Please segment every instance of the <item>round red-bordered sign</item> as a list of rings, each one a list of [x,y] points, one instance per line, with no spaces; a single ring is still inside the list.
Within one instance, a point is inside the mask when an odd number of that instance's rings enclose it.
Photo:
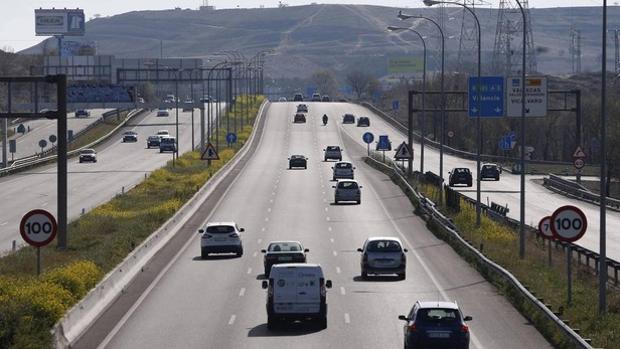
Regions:
[[[551,217],[551,230],[555,238],[561,241],[572,242],[579,240],[585,233],[587,229],[587,219],[582,210],[577,207],[570,205],[565,205],[556,210]]]
[[[553,231],[552,233],[551,226],[551,216],[546,216],[541,219],[538,226],[539,231],[541,235],[545,238],[551,239],[554,238]]]
[[[20,233],[23,239],[29,244],[35,247],[41,247],[46,245],[53,241],[57,233],[57,224],[54,216],[47,211],[40,209],[37,209],[30,211],[23,216],[20,223]]]

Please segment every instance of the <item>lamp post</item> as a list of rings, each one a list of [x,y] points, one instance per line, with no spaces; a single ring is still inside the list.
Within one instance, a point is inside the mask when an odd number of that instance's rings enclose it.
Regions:
[[[525,259],[525,126],[526,104],[526,94],[525,90],[526,84],[526,47],[527,24],[526,15],[522,5],[519,0],[516,0],[521,12],[523,21],[522,46],[522,58],[521,81],[521,111],[520,128],[521,132],[520,137],[521,146],[520,163],[520,215],[519,238],[519,255],[521,259]]]
[[[482,141],[481,109],[481,100],[480,96],[481,90],[481,29],[479,20],[473,9],[465,5],[465,4],[453,1],[446,1],[424,0],[424,4],[427,6],[432,6],[438,4],[452,4],[460,6],[467,10],[472,15],[476,22],[478,38],[477,67],[477,78],[476,101],[477,114],[476,118],[477,138],[477,169],[476,210],[476,224],[479,228],[481,224],[481,163]]]
[[[602,38],[602,74],[601,78],[602,82],[601,105],[601,154],[600,177],[600,221],[599,252],[599,314],[601,315],[607,312],[606,290],[608,274],[607,267],[606,242],[606,203],[607,199],[606,186],[606,169],[607,165],[606,142],[607,135],[606,124],[607,119],[606,110],[607,52],[607,1],[603,0],[603,15]]]
[[[423,45],[423,61],[422,96],[422,109],[420,127],[421,140],[420,163],[420,172],[424,173],[424,150],[425,128],[425,109],[426,77],[427,49],[424,37],[416,30],[408,28],[392,26],[388,26],[386,30],[393,32],[407,30],[416,34],[420,39]],[[409,146],[412,147],[413,140],[412,133],[413,115],[410,107],[409,106],[408,115],[408,138]],[[408,169],[408,176],[412,177],[412,163],[414,161],[410,159]]]
[[[441,106],[440,139],[440,153],[439,176],[443,180],[443,154],[445,126],[445,106],[446,102],[445,95],[445,86],[444,82],[445,70],[445,39],[443,31],[438,23],[434,20],[430,18],[424,16],[410,15],[403,14],[400,10],[397,17],[403,21],[404,20],[413,18],[426,20],[434,24],[440,32],[441,38],[441,80],[440,84]],[[440,197],[440,202],[443,203],[443,194]]]

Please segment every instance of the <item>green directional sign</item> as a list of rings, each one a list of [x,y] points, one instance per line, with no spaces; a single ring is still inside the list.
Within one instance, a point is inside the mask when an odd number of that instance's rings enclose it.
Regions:
[[[394,56],[392,57],[388,57],[388,73],[392,74],[405,73],[423,73],[423,58],[416,56]]]

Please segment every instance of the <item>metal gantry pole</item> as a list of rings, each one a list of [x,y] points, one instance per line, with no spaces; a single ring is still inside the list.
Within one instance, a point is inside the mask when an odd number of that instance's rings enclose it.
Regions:
[[[607,70],[607,1],[603,0],[603,15],[602,38],[602,79],[601,108],[601,127],[600,131],[601,143],[600,187],[600,216],[599,257],[599,314],[605,314],[607,310],[606,288],[608,275],[607,266],[606,241],[606,210],[607,194],[606,190],[607,164],[606,144],[607,138],[607,112],[606,108]]]
[[[57,125],[58,143],[57,152],[58,156],[57,171],[57,188],[58,192],[57,201],[58,228],[57,241],[57,248],[66,250],[68,241],[68,222],[67,211],[68,195],[67,190],[68,186],[67,155],[67,80],[66,75],[59,75],[56,77],[57,85],[57,93],[58,115]]]
[[[8,153],[7,149],[8,135],[8,118],[2,118],[2,134],[3,138],[2,143],[3,147],[2,152],[2,167],[5,168],[8,166]],[[7,82],[7,92],[8,112],[11,113],[12,111],[12,105],[11,86],[11,82]],[[35,112],[39,112],[36,109]]]
[[[191,97],[190,99],[192,103],[191,108],[192,108],[191,113],[191,137],[192,151],[195,150],[195,141],[194,120],[194,99],[195,99],[193,86],[194,84],[192,79],[190,75],[190,93]]]
[[[527,23],[526,14],[519,0],[516,0],[521,12],[523,20],[522,55],[521,88],[521,111],[520,128],[521,132],[520,137],[521,146],[520,163],[520,214],[519,237],[519,255],[521,259],[525,259],[525,244],[526,240],[525,233],[525,164],[525,127],[526,105],[526,55],[527,45],[526,47]]]

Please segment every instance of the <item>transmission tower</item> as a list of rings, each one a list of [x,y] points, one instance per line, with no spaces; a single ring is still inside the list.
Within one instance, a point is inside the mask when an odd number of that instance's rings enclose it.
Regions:
[[[475,22],[471,17],[471,15],[464,7],[462,10],[462,19],[457,61],[458,65],[456,70],[463,73],[469,73],[471,74],[476,70],[474,69],[477,55],[477,28]],[[473,9],[478,5],[482,4],[482,1],[478,0],[463,0],[463,5]]]
[[[577,74],[581,73],[581,34],[580,30],[571,27],[570,34],[570,41],[569,52],[571,59],[572,73]]]
[[[522,47],[523,18],[520,10],[515,0],[500,0],[493,55],[494,69],[496,73],[507,76],[519,74],[522,66],[520,58],[522,51],[517,49]],[[529,9],[528,0],[520,0],[525,12],[526,36],[526,67],[528,72],[533,72],[537,71],[537,67],[534,42]]]
[[[619,30],[618,28],[614,30],[614,35],[615,55],[615,65],[614,63],[615,68],[615,72],[616,74],[620,73],[620,28]]]

